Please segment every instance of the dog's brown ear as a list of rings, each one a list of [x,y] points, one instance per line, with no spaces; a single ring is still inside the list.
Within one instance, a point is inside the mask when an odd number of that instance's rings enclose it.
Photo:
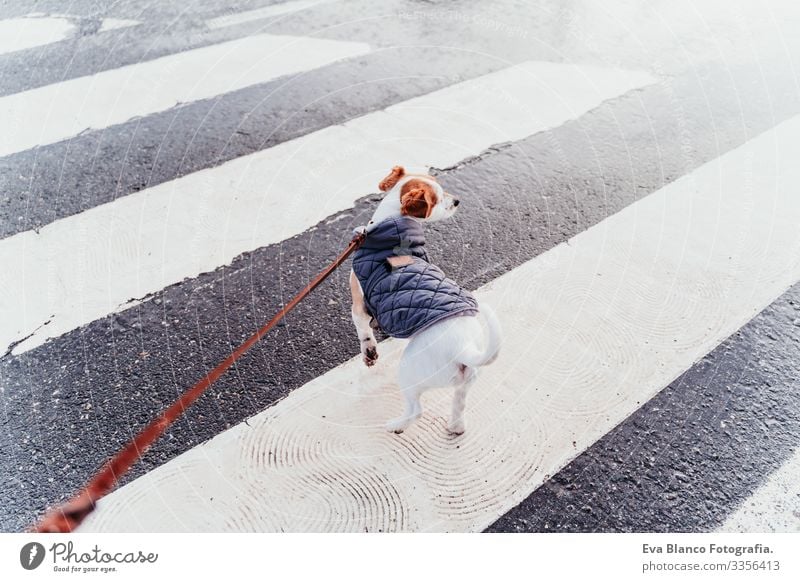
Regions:
[[[401,166],[394,166],[391,171],[379,184],[379,189],[382,191],[387,191],[394,187],[397,183],[405,174],[405,169]]]
[[[401,214],[420,218],[425,218],[429,217],[436,203],[435,196],[430,188],[419,187],[410,189],[401,194]]]

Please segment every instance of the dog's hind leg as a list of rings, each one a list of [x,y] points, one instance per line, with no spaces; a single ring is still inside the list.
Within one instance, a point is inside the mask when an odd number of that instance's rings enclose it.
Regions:
[[[465,407],[468,388],[474,383],[477,377],[477,369],[461,364],[459,372],[459,380],[456,384],[453,398],[451,419],[448,428],[448,432],[453,435],[462,435],[465,431],[465,425],[463,417]]]
[[[422,413],[422,406],[420,400],[421,395],[427,387],[424,367],[410,365],[409,359],[411,343],[402,354],[398,376],[398,383],[404,399],[404,410],[402,416],[391,420],[386,425],[386,429],[397,434],[401,433],[420,417]]]
[[[389,432],[393,432],[399,434],[405,430],[422,415],[422,407],[420,401],[420,391],[414,387],[407,387],[403,392],[405,402],[403,415],[397,418],[391,420],[386,424],[386,428]]]
[[[350,284],[352,300],[351,314],[357,333],[360,344],[360,349],[365,365],[369,366],[373,366],[378,359],[377,342],[372,328],[370,324],[371,317],[366,309],[362,290],[359,282],[353,271],[350,272]]]

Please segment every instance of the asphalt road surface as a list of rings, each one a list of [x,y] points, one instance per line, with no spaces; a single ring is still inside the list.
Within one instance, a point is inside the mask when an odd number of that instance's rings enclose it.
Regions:
[[[485,2],[368,1],[120,2],[112,3],[17,0],[0,6],[0,531],[20,531],[75,492],[113,452],[266,321],[348,244],[353,228],[366,223],[380,198],[376,183],[396,164],[431,173],[462,202],[453,219],[424,226],[431,257],[447,274],[495,308],[505,329],[501,357],[486,369],[468,397],[465,435],[447,436],[448,390],[426,394],[424,417],[403,435],[387,434],[382,425],[401,410],[395,380],[400,340],[383,339],[378,366],[364,368],[350,316],[347,264],[243,358],[162,437],[84,525],[84,531],[668,531],[800,531],[800,167],[800,11],[795,2]]]

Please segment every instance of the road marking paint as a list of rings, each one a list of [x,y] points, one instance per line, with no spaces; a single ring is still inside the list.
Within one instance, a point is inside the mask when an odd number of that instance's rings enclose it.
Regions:
[[[167,110],[179,104],[210,98],[290,74],[323,66],[334,61],[367,53],[370,46],[360,43],[301,37],[261,34],[179,53],[2,97],[0,105],[0,157],[41,145],[53,143],[76,135],[87,129],[102,129],[134,118]]]
[[[0,55],[28,49],[61,41],[72,35],[76,27],[70,20],[62,17],[30,17],[25,17],[0,20]]]
[[[140,22],[135,20],[123,19],[118,19],[110,18],[108,19],[103,19],[100,27],[98,30],[98,34],[112,30],[116,30],[131,27],[140,24]]]
[[[478,300],[493,305],[504,325],[504,344],[497,362],[484,369],[468,398],[465,436],[451,439],[445,433],[451,390],[425,393],[423,418],[402,436],[386,434],[381,425],[402,410],[394,379],[403,341],[383,341],[379,366],[369,370],[356,358],[311,381],[274,406],[146,474],[102,500],[82,531],[479,531],[484,529],[732,334],[800,278],[800,202],[795,185],[800,182],[800,115],[778,126],[635,203],[571,239],[480,288]]]
[[[179,281],[225,265],[241,253],[292,237],[337,212],[351,207],[354,201],[370,192],[391,166],[401,162],[408,168],[447,167],[494,144],[518,139],[572,120],[607,99],[656,80],[648,74],[593,67],[534,62],[516,66],[428,94],[235,160],[176,179],[52,223],[35,232],[27,231],[0,241],[0,269],[9,276],[0,306],[0,351],[25,338],[13,351],[21,353],[70,330],[122,309],[131,298],[140,298]]]
[[[800,532],[800,493],[797,486],[800,481],[800,450],[797,450],[778,470],[773,473],[765,483],[743,502],[739,509],[732,514],[728,518],[716,531],[722,532]]]
[[[245,23],[253,21],[266,19],[281,15],[287,14],[334,2],[337,0],[296,0],[271,5],[261,8],[243,12],[226,15],[207,20],[206,25],[211,29],[216,29]]]
[[[30,14],[23,17],[0,20],[0,55],[45,45],[61,41],[73,36],[77,28],[73,21],[79,18],[66,15],[56,15]],[[110,18],[102,19],[98,33],[139,25],[140,21]]]

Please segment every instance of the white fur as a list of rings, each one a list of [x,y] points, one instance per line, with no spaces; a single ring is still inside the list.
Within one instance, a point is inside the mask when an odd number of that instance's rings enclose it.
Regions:
[[[404,397],[405,407],[402,415],[388,422],[386,427],[390,432],[401,433],[422,415],[420,397],[423,392],[431,388],[454,386],[452,413],[448,429],[451,434],[458,435],[465,431],[464,413],[467,390],[476,380],[479,367],[491,363],[498,356],[501,340],[501,327],[492,309],[483,304],[479,310],[488,327],[488,334],[485,338],[478,318],[473,316],[455,316],[436,323],[411,338],[401,357],[398,376],[399,386]],[[428,177],[413,175],[401,178],[382,200],[366,230],[387,218],[401,215],[400,188],[410,178],[423,179],[435,187],[437,202],[428,219],[418,219],[425,223],[451,217],[456,209],[456,201],[452,196],[444,192],[440,185]],[[364,303],[363,293],[355,275],[351,270],[350,282],[353,299],[352,316],[359,337],[363,359],[367,366],[372,366],[378,358],[376,341]]]

